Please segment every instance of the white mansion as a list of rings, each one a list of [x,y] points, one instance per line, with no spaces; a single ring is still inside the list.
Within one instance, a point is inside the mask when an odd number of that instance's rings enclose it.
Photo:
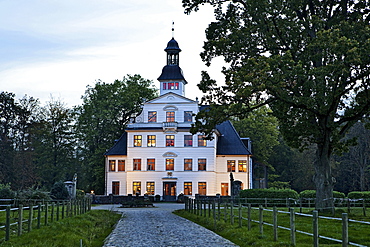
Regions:
[[[252,181],[250,144],[249,139],[241,139],[229,120],[216,126],[213,134],[214,140],[205,140],[202,133],[192,135],[189,131],[195,115],[205,106],[199,106],[198,102],[185,97],[185,87],[187,83],[179,66],[179,54],[181,50],[173,37],[168,43],[165,50],[167,54],[167,65],[163,68],[162,73],[158,79],[160,83],[160,96],[144,104],[141,114],[131,123],[117,142],[105,154],[105,166],[106,176],[105,193],[116,195],[160,195],[162,200],[169,201],[175,200],[180,193],[191,196],[196,194],[214,196],[218,194],[225,196],[230,195],[230,173],[232,172],[235,180],[239,180],[242,184],[242,189],[251,188]]]

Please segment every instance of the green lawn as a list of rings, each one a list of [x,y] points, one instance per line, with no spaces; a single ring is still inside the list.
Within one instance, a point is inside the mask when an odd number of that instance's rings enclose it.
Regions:
[[[11,236],[10,241],[4,241],[4,239],[0,242],[0,246],[23,246],[21,247],[30,246],[35,247],[40,246],[44,247],[46,246],[51,247],[55,246],[62,247],[80,246],[81,238],[84,247],[101,247],[105,238],[109,235],[117,221],[120,219],[121,215],[110,211],[102,210],[93,210],[84,214],[64,219],[50,223],[46,226],[42,226],[39,230],[34,228],[30,233],[26,232],[21,236],[17,236],[15,231]]]
[[[234,225],[230,224],[230,209],[227,210],[227,221],[224,220],[224,210],[221,208],[220,220],[217,220],[215,224],[212,212],[210,217],[207,209],[206,217],[202,216],[191,214],[183,210],[175,211],[176,214],[199,224],[209,229],[241,246],[291,246],[290,235],[290,231],[282,229],[278,229],[278,240],[274,242],[273,235],[273,226],[263,225],[263,234],[260,234],[259,227],[259,223],[251,222],[251,230],[249,231],[247,227],[247,221],[243,219],[241,228],[238,226],[238,211],[236,207],[234,211]],[[370,225],[349,222],[349,241],[367,246],[370,246]],[[341,239],[342,229],[341,221],[319,218],[319,235],[330,237],[337,239]],[[312,233],[312,217],[295,215],[295,220],[296,230]],[[296,242],[297,246],[312,246],[313,240],[311,236],[296,232]],[[361,216],[362,210],[352,210],[348,218],[356,220],[370,221],[370,217]],[[289,214],[279,213],[277,219],[278,225],[289,228]],[[320,246],[342,246],[342,244],[329,240],[319,239]],[[263,221],[272,224],[272,212],[267,211],[263,211]],[[251,211],[251,220],[259,221],[259,211],[255,209]],[[245,207],[242,211],[243,218],[247,218],[247,210]],[[340,209],[334,217],[341,218]],[[307,210],[302,213],[312,214],[311,210]],[[285,208],[280,211],[288,211]],[[299,211],[298,207],[295,212]]]

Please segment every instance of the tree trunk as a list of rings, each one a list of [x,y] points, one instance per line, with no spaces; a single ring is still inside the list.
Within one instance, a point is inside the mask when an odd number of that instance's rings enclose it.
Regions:
[[[317,159],[315,163],[315,174],[313,180],[315,184],[316,188],[316,210],[323,211],[330,211],[334,208],[333,198],[333,194],[334,178],[332,177],[332,173],[330,164],[330,160],[331,152],[329,147],[329,143],[324,143],[323,145],[319,144],[317,146]]]

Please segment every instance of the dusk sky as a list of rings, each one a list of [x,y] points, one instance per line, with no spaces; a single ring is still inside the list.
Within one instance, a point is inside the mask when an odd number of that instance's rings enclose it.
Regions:
[[[81,98],[85,91],[87,85],[93,85],[98,78],[105,82],[110,83],[128,74],[139,74],[144,78],[153,80],[157,88],[160,84],[157,80],[166,61],[166,56],[164,49],[172,36],[171,28],[173,20],[175,29],[174,35],[182,51],[180,55],[180,66],[188,83],[185,93],[188,98],[194,99],[202,96],[196,85],[201,80],[200,71],[207,69],[199,56],[205,39],[205,30],[209,23],[214,20],[212,8],[205,6],[200,11],[186,16],[180,0],[72,0],[59,1],[55,0],[0,0],[0,78],[0,91],[14,92],[17,98],[21,98],[26,94],[40,99],[42,105],[52,97],[63,101],[70,107],[82,103]],[[214,78],[222,80],[220,72],[221,64],[220,58],[212,68],[211,74]]]

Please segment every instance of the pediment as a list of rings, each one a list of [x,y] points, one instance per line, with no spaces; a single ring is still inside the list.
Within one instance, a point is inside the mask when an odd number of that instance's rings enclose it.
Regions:
[[[173,93],[167,93],[152,100],[146,103],[149,104],[166,103],[170,104],[187,103],[196,103],[196,101],[192,100],[177,94]]]

